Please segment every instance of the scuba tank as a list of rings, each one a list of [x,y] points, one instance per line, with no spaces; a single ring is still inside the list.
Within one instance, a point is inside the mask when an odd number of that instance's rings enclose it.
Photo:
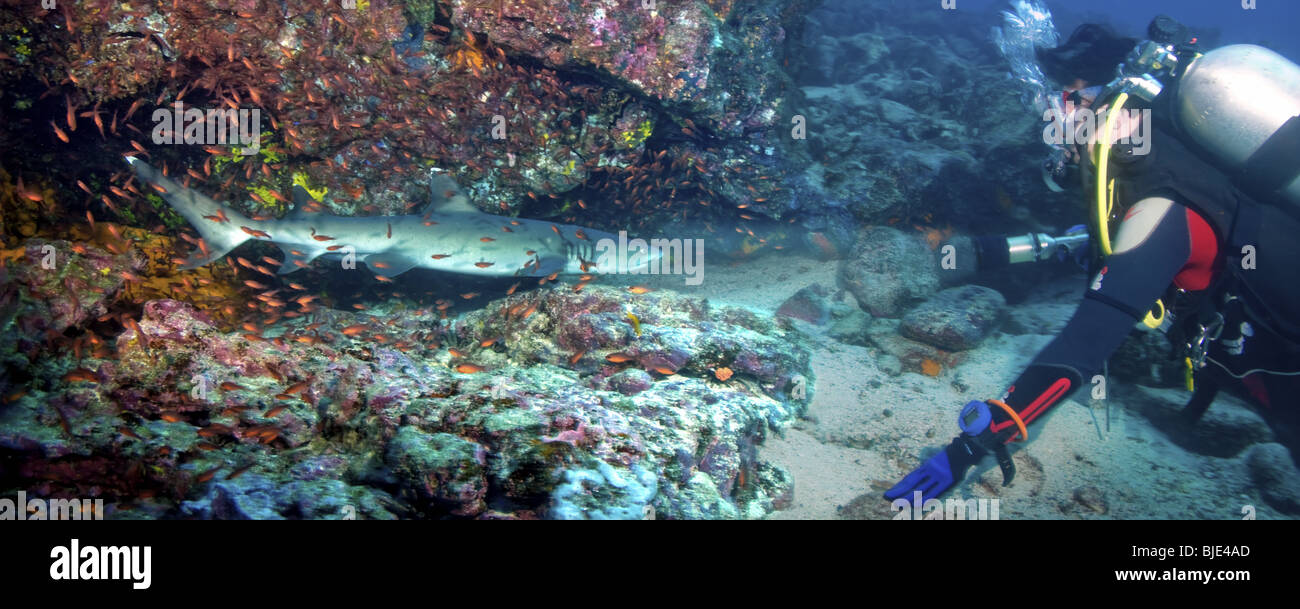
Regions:
[[[1164,15],[1156,17],[1147,29],[1150,39],[1139,44],[1119,67],[1117,76],[1097,99],[1116,99],[1116,114],[1129,96],[1152,102],[1161,96],[1178,131],[1245,191],[1260,199],[1300,208],[1300,66],[1264,47],[1246,44],[1231,45],[1200,53],[1195,39],[1185,26]]]
[[[1281,199],[1294,206],[1300,205],[1300,66],[1271,50],[1253,45],[1241,44],[1218,48],[1190,61],[1178,82],[1171,106],[1177,126],[1203,150],[1207,151],[1231,176],[1234,172],[1253,189],[1273,196],[1264,199]]]

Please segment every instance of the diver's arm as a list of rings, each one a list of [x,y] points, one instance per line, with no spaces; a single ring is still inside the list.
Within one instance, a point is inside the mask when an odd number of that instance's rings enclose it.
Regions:
[[[1115,252],[1094,281],[1079,308],[1063,330],[1035,359],[1005,394],[1003,401],[1023,423],[1030,423],[1079,388],[1100,369],[1104,360],[1119,346],[1171,281],[1185,290],[1203,290],[1210,284],[1218,248],[1214,233],[1201,217],[1171,200],[1154,198],[1141,201],[1130,210],[1117,236]],[[888,500],[911,502],[939,496],[965,477],[966,472],[989,453],[994,453],[1003,472],[1005,485],[1014,477],[1014,465],[1003,444],[1011,441],[1019,432],[1019,423],[1000,408],[990,408],[988,403],[974,401],[967,404],[959,417],[961,432],[944,450],[934,454],[883,494]]]
[[[1087,290],[1084,300],[1063,330],[1034,360],[1007,391],[1003,400],[1027,425],[1071,394],[1101,370],[1103,363],[1121,344],[1171,282],[1187,289],[1203,289],[1208,285],[1218,245],[1207,223],[1188,208],[1164,198],[1148,198],[1132,206],[1117,234],[1115,252]],[[999,409],[993,409],[992,431],[1008,442],[1017,423]]]

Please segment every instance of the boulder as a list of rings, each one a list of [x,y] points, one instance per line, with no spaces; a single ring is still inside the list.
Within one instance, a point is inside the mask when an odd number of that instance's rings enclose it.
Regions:
[[[778,308],[777,313],[779,315],[800,319],[816,325],[824,325],[829,321],[831,310],[830,304],[827,299],[828,290],[822,286],[815,284],[801,289],[789,298]]]
[[[856,297],[861,307],[877,317],[899,317],[913,304],[939,289],[938,275],[932,263],[933,253],[919,238],[889,227],[868,227],[862,231],[849,257],[840,265],[839,276],[842,285]]]
[[[1256,445],[1247,455],[1246,462],[1254,482],[1259,489],[1262,497],[1268,504],[1278,510],[1291,515],[1300,515],[1300,474],[1286,447],[1276,442]]]
[[[900,326],[900,333],[909,338],[952,351],[968,350],[978,345],[996,325],[1006,305],[1005,299],[995,290],[983,286],[968,285],[944,290],[905,315]]]

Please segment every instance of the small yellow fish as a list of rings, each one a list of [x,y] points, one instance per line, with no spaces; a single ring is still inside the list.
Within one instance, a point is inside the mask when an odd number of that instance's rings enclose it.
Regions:
[[[639,318],[634,314],[630,312],[626,312],[626,318],[628,319],[634,330],[635,336],[640,337],[641,335],[641,326]]]

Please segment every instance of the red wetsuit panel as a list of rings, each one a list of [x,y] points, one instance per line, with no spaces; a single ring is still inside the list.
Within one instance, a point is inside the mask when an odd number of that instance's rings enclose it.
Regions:
[[[1184,208],[1186,216],[1191,247],[1191,252],[1186,264],[1174,278],[1174,284],[1181,289],[1191,291],[1200,291],[1209,287],[1215,272],[1215,266],[1219,251],[1217,239],[1210,225],[1198,214],[1189,208]]]

